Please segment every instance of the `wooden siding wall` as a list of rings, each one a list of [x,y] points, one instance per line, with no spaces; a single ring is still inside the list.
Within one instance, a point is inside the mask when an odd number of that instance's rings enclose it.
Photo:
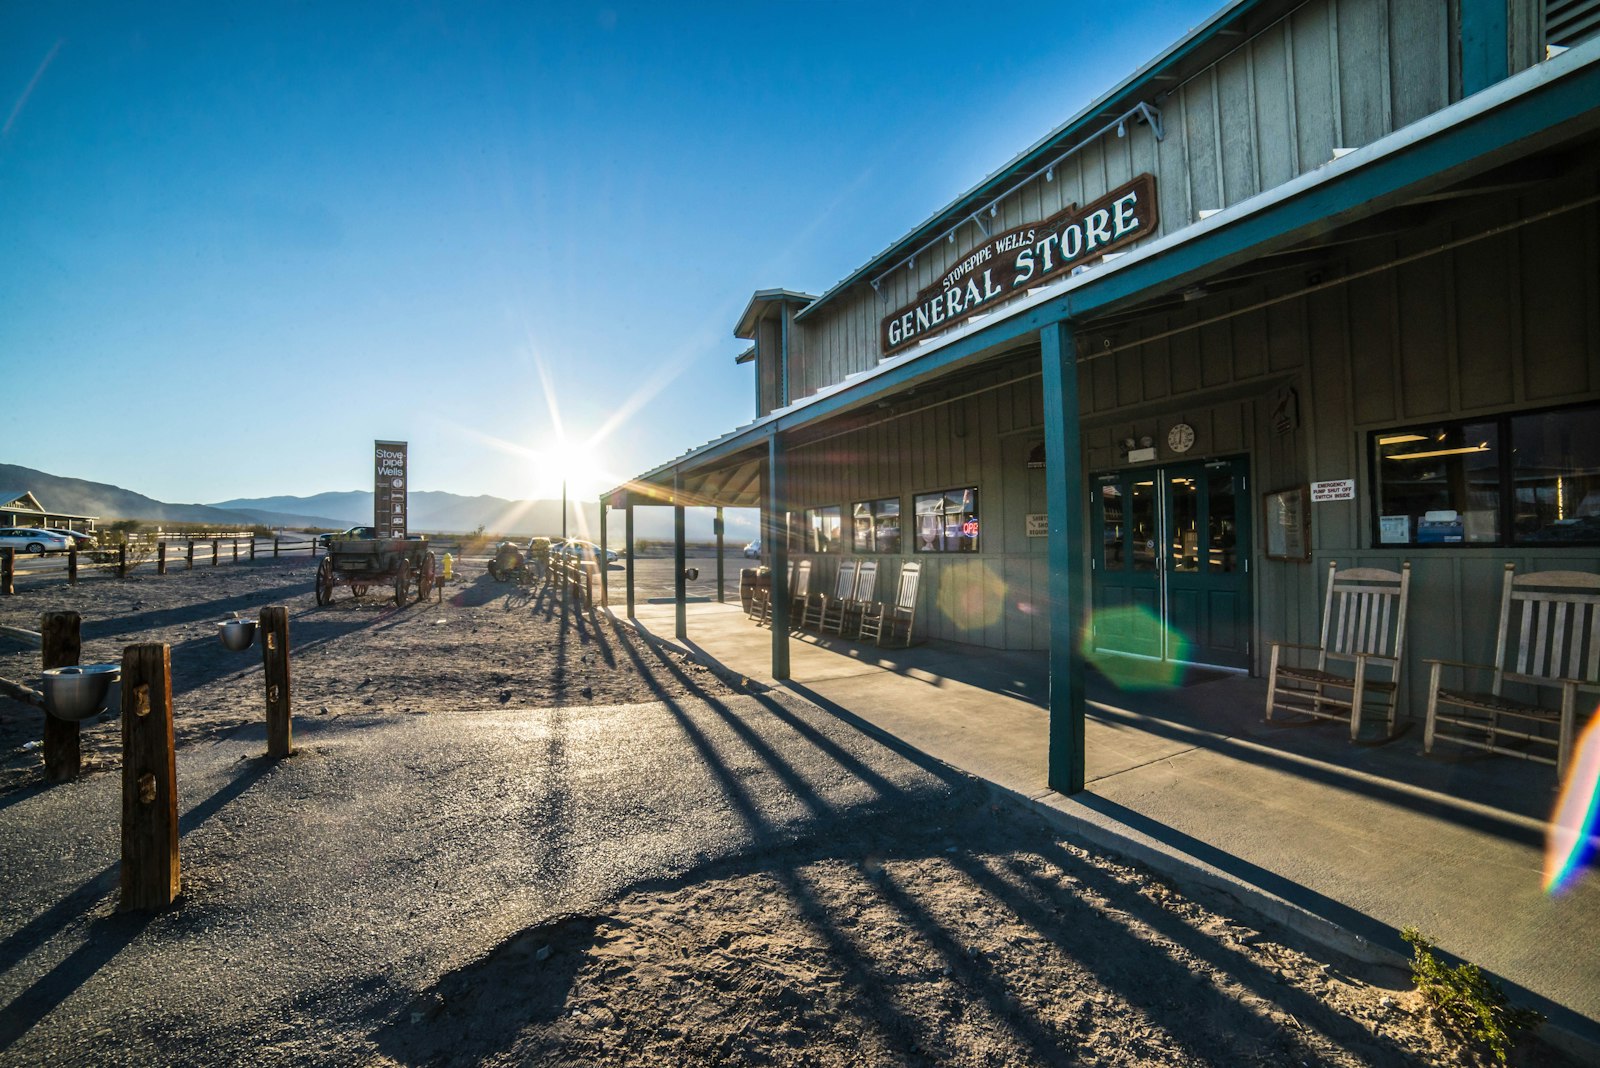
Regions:
[[[1369,434],[1420,421],[1545,408],[1600,398],[1600,210],[1590,206],[1340,286],[1092,361],[1083,367],[1085,444],[1091,471],[1119,467],[1118,439],[1151,436],[1165,462],[1165,430],[1180,420],[1196,427],[1192,458],[1250,453],[1252,495],[1257,516],[1254,564],[1257,631],[1263,638],[1316,642],[1327,563],[1394,568],[1409,559],[1414,574],[1405,688],[1413,714],[1424,708],[1424,657],[1479,660],[1489,654],[1502,565],[1600,571],[1600,548],[1373,548]],[[1348,270],[1437,247],[1455,238],[1600,194],[1599,167],[1584,178],[1545,185],[1538,192],[1484,207],[1469,221],[1420,228],[1350,260]],[[1265,560],[1260,493],[1314,481],[1355,478],[1356,500],[1312,506],[1312,560],[1307,564]],[[1150,335],[1259,301],[1269,292],[1258,289],[1140,324]],[[1298,393],[1299,428],[1281,436],[1272,427],[1273,407],[1286,385]],[[1258,641],[1255,652],[1258,673],[1266,662]]]
[[[1084,204],[1146,171],[1156,175],[1161,206],[1161,235],[1192,224],[1201,210],[1225,208],[1330,161],[1335,147],[1361,147],[1450,103],[1453,78],[1448,4],[1432,0],[1318,0],[1303,6],[1182,85],[1161,103],[1166,138],[1158,143],[1150,127],[1130,120],[1124,139],[1110,132],[1056,169],[1054,182],[1039,178],[999,205],[996,233],[1049,216],[1071,203]],[[799,323],[790,381],[794,400],[876,365],[880,357],[879,322],[891,310],[906,304],[950,269],[952,259],[983,240],[977,225],[967,223],[952,244],[942,242],[917,258],[915,269],[898,268],[882,280],[880,294],[864,282],[833,298],[828,307]]]
[[[1149,436],[1167,463],[1166,432],[1177,421],[1195,427],[1196,445],[1183,459],[1249,455],[1251,500],[1257,516],[1253,564],[1256,629],[1261,637],[1311,643],[1317,640],[1326,563],[1397,568],[1403,559],[1413,564],[1413,601],[1405,684],[1409,710],[1422,709],[1423,658],[1481,659],[1489,650],[1501,566],[1600,571],[1600,549],[1372,548],[1368,434],[1407,423],[1600,400],[1600,210],[1591,206],[1340,286],[1082,363],[1085,464],[1089,473],[1125,467],[1118,441]],[[1048,639],[1046,539],[1027,539],[1024,517],[1045,511],[1043,472],[1026,468],[1027,452],[1042,436],[1042,397],[1038,377],[990,388],[1023,372],[1014,367],[973,384],[976,395],[795,450],[790,461],[794,508],[839,505],[846,520],[854,502],[897,495],[909,538],[914,494],[973,485],[979,489],[984,551],[972,556],[913,554],[881,558],[880,594],[890,589],[903,560],[926,564],[916,627],[920,635],[991,647],[1043,649]],[[1421,228],[1350,258],[1349,271],[1442,245],[1457,237],[1600,193],[1598,171],[1483,208],[1470,220]],[[1357,500],[1313,506],[1311,562],[1267,562],[1260,518],[1261,493],[1315,480],[1355,478]],[[1271,294],[1260,286],[1145,320],[1139,329],[1151,335],[1256,303]],[[1297,393],[1298,426],[1284,435],[1274,428],[1274,407],[1290,387]],[[815,589],[830,589],[840,555],[815,556]],[[1259,640],[1254,648],[1258,673],[1266,660]]]
[[[1042,396],[1038,376],[992,388],[1019,375],[1015,369],[972,384],[980,393],[794,450],[790,457],[790,500],[797,515],[808,508],[835,505],[842,509],[846,545],[851,539],[850,514],[854,502],[899,497],[905,553],[879,556],[878,596],[892,598],[901,564],[911,559],[924,563],[915,628],[917,635],[997,648],[1045,649],[1049,633],[1046,539],[1026,537],[1025,515],[1044,513],[1045,472],[1025,466],[1030,449],[1043,438]],[[911,553],[913,499],[918,493],[977,486],[982,552],[971,555]],[[854,551],[843,554],[791,554],[791,559],[813,560],[812,591],[832,591],[839,561]]]

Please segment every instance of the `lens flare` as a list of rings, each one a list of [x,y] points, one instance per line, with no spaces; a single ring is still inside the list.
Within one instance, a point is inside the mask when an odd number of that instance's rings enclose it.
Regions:
[[[970,561],[967,567],[946,568],[941,575],[936,601],[938,610],[953,626],[966,631],[980,631],[999,623],[1004,612],[1008,587],[1004,580],[981,561]]]
[[[1592,837],[1600,810],[1600,708],[1577,742],[1547,834],[1544,889],[1547,894],[1556,894],[1568,888],[1594,855]]]
[[[1164,626],[1156,612],[1140,606],[1125,606],[1099,610],[1093,613],[1092,623],[1082,643],[1083,657],[1120,690],[1148,690],[1172,688],[1178,685],[1184,672],[1181,662],[1189,659],[1189,642],[1178,632]],[[1167,651],[1167,659],[1159,659],[1163,648]]]

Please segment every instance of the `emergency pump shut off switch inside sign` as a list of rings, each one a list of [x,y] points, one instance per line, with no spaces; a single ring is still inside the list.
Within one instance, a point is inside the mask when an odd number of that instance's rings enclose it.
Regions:
[[[408,444],[404,442],[375,440],[374,522],[376,536],[380,538],[405,538],[407,533],[408,492],[407,488]]]

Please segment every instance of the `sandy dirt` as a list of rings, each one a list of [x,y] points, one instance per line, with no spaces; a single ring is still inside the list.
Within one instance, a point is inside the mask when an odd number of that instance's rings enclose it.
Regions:
[[[1212,891],[1188,892],[1106,852],[1085,849],[970,782],[920,811],[869,811],[801,835],[786,835],[596,901],[574,902],[354,1020],[319,1021],[316,1035],[291,1015],[271,1029],[214,1020],[214,1041],[202,1044],[154,1032],[111,1050],[93,1043],[94,1010],[69,1001],[39,1021],[61,1063],[144,1063],[964,1065],[1099,1064],[1332,1065],[1489,1063],[1481,1053],[1467,1053],[1399,976],[1336,958]],[[376,595],[315,608],[306,559],[33,588],[0,601],[0,623],[34,628],[41,610],[71,608],[84,615],[85,662],[116,660],[125,643],[162,640],[172,646],[180,747],[218,739],[261,718],[260,653],[229,654],[215,638],[215,621],[275,603],[290,606],[296,712],[331,729],[432,710],[563,709],[580,724],[584,707],[735,696],[704,669],[648,648],[609,620],[573,611],[548,590],[525,591],[492,582],[473,564],[439,602],[397,608]],[[39,712],[0,697],[0,803],[40,790]],[[119,724],[110,716],[83,732],[88,775],[116,768]],[[33,682],[37,652],[0,639],[0,676]],[[1528,1043],[1519,1063],[1568,1064],[1543,1046]],[[38,1048],[14,1033],[0,1045],[0,1064],[16,1063],[6,1049]],[[393,939],[408,938],[404,918],[395,918]]]

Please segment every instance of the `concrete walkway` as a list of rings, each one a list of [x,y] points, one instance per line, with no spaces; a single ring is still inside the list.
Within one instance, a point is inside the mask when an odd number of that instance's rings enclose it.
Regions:
[[[1448,952],[1472,961],[1504,980],[1514,1001],[1539,1007],[1585,1056],[1600,1052],[1600,883],[1592,870],[1560,897],[1542,893],[1544,821],[1556,799],[1553,768],[1460,750],[1422,754],[1420,724],[1385,742],[1370,728],[1355,746],[1339,724],[1290,725],[1264,722],[1265,681],[1195,668],[1171,678],[1113,677],[1145,665],[1113,661],[1090,673],[1086,791],[1069,798],[1046,787],[1048,669],[1045,653],[999,651],[935,642],[895,651],[797,632],[791,643],[791,679],[783,686],[839,716],[893,737],[1034,804],[1067,829],[1181,878],[1226,886],[1255,908],[1368,960],[1409,952],[1397,935],[1404,925],[1416,925]],[[689,604],[686,649],[720,672],[770,686],[770,635],[731,604]],[[640,604],[634,625],[657,640],[674,642],[674,605]]]

